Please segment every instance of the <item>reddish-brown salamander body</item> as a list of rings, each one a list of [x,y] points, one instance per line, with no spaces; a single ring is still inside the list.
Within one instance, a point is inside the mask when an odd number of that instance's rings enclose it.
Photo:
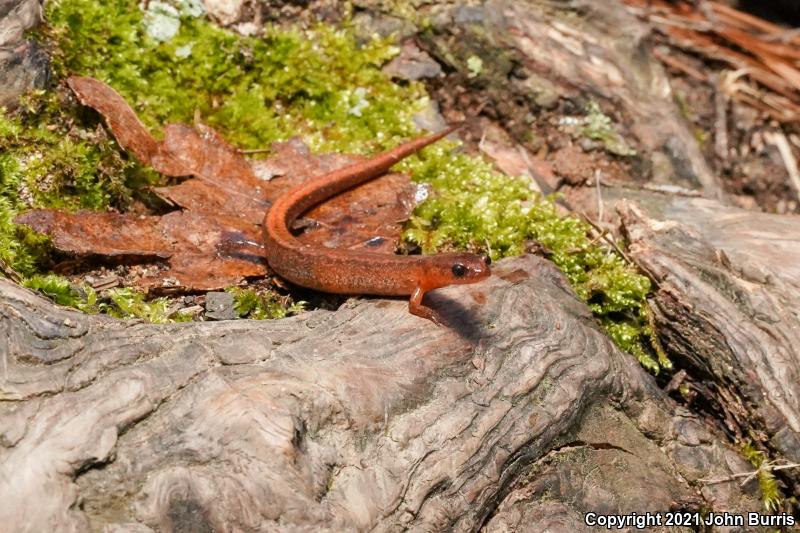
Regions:
[[[436,312],[422,304],[422,298],[427,291],[453,284],[475,283],[490,276],[489,257],[463,253],[422,256],[404,256],[308,246],[297,240],[288,228],[295,219],[310,208],[337,194],[380,176],[400,160],[449,134],[453,128],[435,134],[415,139],[366,161],[350,165],[296,186],[277,199],[265,215],[263,226],[268,265],[281,277],[300,286],[335,294],[410,295],[409,312],[441,324]]]

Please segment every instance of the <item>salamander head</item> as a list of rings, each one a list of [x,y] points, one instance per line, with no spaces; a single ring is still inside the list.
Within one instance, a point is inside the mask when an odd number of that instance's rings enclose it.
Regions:
[[[456,254],[440,254],[426,257],[426,266],[424,273],[425,279],[421,280],[421,284],[427,290],[455,284],[468,284],[475,283],[487,278],[491,275],[489,266],[491,262],[490,257],[473,254],[460,253]]]

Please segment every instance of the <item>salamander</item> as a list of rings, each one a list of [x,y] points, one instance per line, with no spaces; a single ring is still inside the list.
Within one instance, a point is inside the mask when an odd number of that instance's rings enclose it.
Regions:
[[[411,140],[370,159],[349,165],[299,184],[280,196],[266,212],[263,224],[268,266],[279,276],[297,285],[329,293],[398,296],[409,296],[409,311],[413,314],[430,320],[439,326],[444,322],[436,312],[422,303],[425,293],[434,289],[450,285],[475,283],[491,276],[489,257],[468,253],[447,253],[424,256],[407,256],[309,246],[296,239],[289,230],[293,221],[310,208],[340,193],[384,174],[397,162],[451,133],[455,128],[448,128],[441,132]]]

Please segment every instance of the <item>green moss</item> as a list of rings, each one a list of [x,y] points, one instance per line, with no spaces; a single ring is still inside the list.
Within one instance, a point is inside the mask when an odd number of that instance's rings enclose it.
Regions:
[[[97,293],[90,287],[79,288],[73,285],[65,278],[52,274],[46,275],[35,275],[30,277],[23,282],[24,286],[40,292],[48,297],[58,304],[64,306],[73,307],[88,313],[92,313],[97,312]]]
[[[497,172],[487,163],[463,154],[451,154],[452,145],[441,143],[425,150],[421,158],[405,163],[405,168],[413,173],[416,180],[431,184],[435,193],[417,209],[404,235],[405,239],[420,246],[425,254],[445,248],[487,250],[493,259],[522,254],[525,250],[526,241],[535,240],[551,251],[549,257],[566,275],[579,297],[586,301],[618,346],[637,357],[642,364],[653,372],[658,372],[660,368],[671,368],[671,364],[655,342],[649,317],[646,298],[651,289],[650,282],[615,253],[594,243],[589,237],[590,226],[579,218],[558,216],[553,199],[543,198],[532,190],[525,179],[510,178]]]
[[[145,292],[129,288],[116,288],[108,291],[107,302],[102,303],[100,307],[103,312],[118,318],[138,318],[153,323],[164,323],[171,322],[170,315],[170,301],[166,298],[157,298],[147,302]],[[181,315],[176,315],[178,321],[182,321]]]
[[[642,324],[640,317],[635,315],[627,320],[602,319],[602,323],[611,338],[620,348],[636,357],[643,366],[652,372],[658,373],[661,368],[671,369],[673,364],[662,354],[664,353],[657,350],[658,360],[654,359],[650,352],[655,350],[655,346],[649,346],[644,342],[649,336],[648,327]]]
[[[30,276],[40,271],[50,254],[48,239],[12,222],[14,218],[23,209],[51,207],[68,210],[81,209],[102,209],[114,202],[121,205],[129,196],[129,191],[124,185],[124,163],[112,142],[106,139],[94,139],[92,133],[81,129],[80,121],[70,114],[70,109],[59,102],[54,94],[33,93],[24,100],[22,108],[11,116],[0,108],[0,259],[23,276]]]
[[[50,298],[56,303],[63,306],[72,307],[87,313],[97,313],[101,312],[119,318],[138,318],[154,323],[164,323],[191,320],[191,316],[171,312],[171,302],[166,298],[159,298],[148,301],[144,292],[129,288],[120,288],[104,291],[102,298],[88,285],[79,286],[71,283],[65,278],[52,274],[46,275],[34,275],[26,279],[23,283],[26,287],[36,290]]]
[[[41,293],[60,305],[77,309],[86,313],[103,313],[122,319],[140,319],[153,323],[161,323],[184,322],[193,320],[192,314],[182,314],[180,309],[174,310],[173,303],[167,298],[157,298],[148,300],[145,292],[130,288],[118,288],[107,290],[100,295],[90,286],[73,284],[64,277],[53,274],[33,275],[23,281],[23,285]],[[302,302],[289,307],[290,311],[284,309],[282,316],[286,316],[287,312],[298,312],[302,307]],[[270,307],[269,310],[278,318],[280,310]],[[262,308],[258,307],[255,314],[262,312]],[[274,306],[278,306],[277,301]]]
[[[751,441],[743,443],[742,452],[747,460],[757,469],[756,475],[762,495],[762,502],[766,511],[772,513],[776,512],[783,499],[783,496],[768,462],[766,453],[755,448]]]
[[[306,302],[300,301],[293,304],[287,297],[282,297],[276,293],[268,290],[260,292],[250,289],[246,289],[237,287],[233,287],[226,290],[234,295],[235,308],[241,317],[259,320],[281,318],[298,313],[303,310]]]
[[[297,134],[305,134],[318,149],[362,152],[382,148],[413,133],[410,116],[424,102],[424,93],[419,85],[400,86],[393,83],[378,68],[398,51],[388,40],[374,40],[360,46],[351,32],[320,25],[309,31],[269,28],[264,38],[244,38],[199,19],[183,15],[178,33],[168,42],[158,42],[147,34],[136,1],[116,0],[101,3],[93,0],[59,0],[48,3],[47,16],[61,50],[57,73],[74,72],[95,77],[109,83],[129,101],[145,123],[157,131],[164,123],[176,121],[191,122],[195,116],[219,129],[232,144],[242,148],[260,148]]]
[[[16,198],[9,198],[0,193],[0,259],[3,263],[23,277],[35,274],[41,265],[46,263],[49,239],[34,232],[24,227],[15,225],[12,221],[18,212],[19,207]],[[2,180],[3,166],[5,156],[0,155],[0,180]]]

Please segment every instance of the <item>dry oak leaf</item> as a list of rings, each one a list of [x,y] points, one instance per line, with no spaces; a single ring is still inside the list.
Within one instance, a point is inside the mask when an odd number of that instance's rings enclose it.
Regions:
[[[155,140],[125,100],[113,89],[97,79],[73,76],[67,82],[82,103],[97,110],[103,117],[120,145],[143,163],[168,176],[189,178],[176,185],[156,188],[156,193],[181,209],[162,216],[90,212],[64,213],[53,210],[33,210],[18,216],[17,221],[49,235],[59,250],[83,256],[97,256],[132,261],[162,259],[168,267],[136,282],[145,287],[176,286],[188,290],[212,290],[239,283],[246,278],[266,275],[267,271],[260,224],[273,200],[295,185],[363,158],[338,154],[312,155],[299,139],[274,144],[272,157],[264,160],[248,160],[210,127],[202,125],[167,124],[164,129],[164,141]],[[404,174],[389,174],[356,188],[310,210],[302,221],[303,232],[297,238],[310,245],[352,249],[361,247],[392,254],[402,230],[401,224],[413,211],[416,188]]]
[[[174,211],[162,216],[154,216],[84,211],[72,213],[43,209],[29,211],[19,216],[16,221],[52,237],[54,246],[60,250],[83,256],[102,256],[130,262],[165,260],[168,268],[139,279],[137,283],[141,286],[150,288],[175,286],[193,290],[210,290],[220,288],[245,278],[266,275],[266,269],[260,250],[243,250],[240,254],[225,248],[223,243],[256,242],[260,241],[260,228],[249,224],[242,224],[239,219],[218,216],[213,218],[187,211]]]

